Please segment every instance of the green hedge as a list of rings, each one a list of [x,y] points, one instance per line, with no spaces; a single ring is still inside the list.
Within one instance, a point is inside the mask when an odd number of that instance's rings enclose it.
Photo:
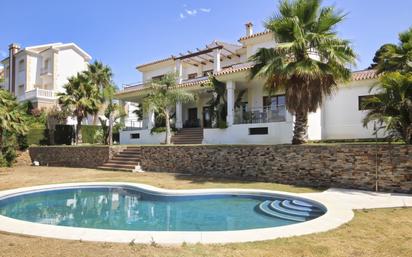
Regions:
[[[38,128],[34,129],[30,129],[27,134],[27,144],[30,145],[42,145],[47,144],[48,132],[48,130],[43,128]]]
[[[83,125],[81,130],[82,132],[82,142],[91,144],[100,143],[102,142],[102,130],[101,126],[93,125]]]

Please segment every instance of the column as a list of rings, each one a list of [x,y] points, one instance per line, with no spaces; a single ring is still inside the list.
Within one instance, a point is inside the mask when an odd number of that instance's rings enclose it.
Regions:
[[[155,125],[155,113],[153,109],[150,109],[148,112],[148,129],[151,130]]]
[[[213,72],[219,72],[221,69],[221,49],[215,49],[213,50],[214,60],[214,67]]]
[[[175,63],[176,67],[175,68],[177,79],[176,77],[176,82],[177,84],[181,84],[183,79],[183,64],[181,60],[179,59],[177,59]]]
[[[179,129],[183,128],[183,117],[182,108],[182,104],[181,102],[177,102],[176,105],[176,124],[175,124],[177,129]]]
[[[232,126],[234,122],[234,111],[235,105],[234,107],[235,101],[235,82],[233,81],[229,81],[226,83],[227,95],[227,116],[226,123],[227,121],[227,126]]]

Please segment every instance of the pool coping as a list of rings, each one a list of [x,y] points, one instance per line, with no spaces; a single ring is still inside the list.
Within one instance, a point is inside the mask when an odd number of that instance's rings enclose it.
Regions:
[[[254,194],[268,196],[273,196],[280,195],[299,198],[319,203],[325,207],[327,211],[324,215],[312,220],[300,223],[270,228],[253,229],[229,231],[140,231],[112,230],[87,228],[69,227],[43,224],[14,219],[0,215],[0,230],[11,233],[50,238],[102,242],[129,243],[147,243],[170,244],[195,243],[228,243],[257,241],[288,237],[305,235],[313,233],[324,232],[336,228],[349,221],[355,216],[352,209],[338,204],[332,199],[324,199],[320,200],[310,194],[301,194],[278,191],[251,189],[207,189],[173,190],[159,188],[152,186],[138,183],[118,182],[87,182],[85,183],[70,183],[46,185],[29,187],[0,191],[0,197],[1,197],[33,191],[37,191],[53,189],[61,189],[73,187],[96,186],[121,186],[136,187],[148,191],[162,194],[185,195],[230,193],[231,194]]]

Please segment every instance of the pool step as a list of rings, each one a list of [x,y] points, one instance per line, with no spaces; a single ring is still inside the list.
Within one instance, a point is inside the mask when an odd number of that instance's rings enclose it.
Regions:
[[[306,218],[304,217],[297,216],[284,214],[279,212],[275,211],[269,207],[272,202],[268,200],[263,202],[259,205],[259,210],[266,214],[267,215],[274,217],[283,219],[288,220],[296,221],[301,222],[306,221]]]
[[[297,200],[267,200],[257,205],[257,210],[268,216],[276,217],[282,219],[301,222],[315,218],[323,214],[325,212],[318,207],[308,202]]]
[[[272,210],[282,213],[290,215],[292,215],[304,217],[312,217],[317,215],[307,211],[299,211],[287,208],[281,205],[282,201],[278,200],[274,200],[269,206]]]
[[[312,205],[312,209],[311,207],[305,207],[301,205],[294,203],[294,200],[286,200],[282,201],[282,206],[293,210],[302,211],[317,213],[322,213],[323,211],[317,207]]]

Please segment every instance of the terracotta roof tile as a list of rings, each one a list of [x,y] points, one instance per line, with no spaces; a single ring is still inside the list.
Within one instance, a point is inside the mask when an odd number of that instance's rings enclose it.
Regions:
[[[366,70],[356,71],[352,73],[352,80],[355,81],[365,80],[369,79],[373,79],[378,78],[378,73],[377,75],[376,70],[372,70]]]
[[[254,64],[253,62],[244,63],[235,65],[229,68],[224,69],[219,72],[213,74],[216,76],[220,76],[248,70],[252,68]],[[352,81],[356,81],[379,78],[375,70],[363,70],[361,71],[356,71],[352,73]],[[175,86],[177,88],[185,88],[204,84],[206,82],[210,79],[206,77],[201,77],[194,79],[184,81],[180,84]],[[118,94],[123,94],[128,92],[132,92],[143,91],[149,89],[143,84],[136,84],[138,85],[128,87],[123,89],[122,91],[118,92]]]
[[[271,31],[267,31],[267,30],[265,31],[256,33],[249,36],[245,36],[240,38],[238,41],[240,42],[248,39],[257,37],[271,33]]]
[[[143,64],[136,67],[137,69],[141,69],[140,68],[155,64],[168,61],[171,60],[173,60],[173,57],[169,57],[167,58],[158,60]]]
[[[239,64],[233,65],[234,66],[222,70],[213,74],[216,76],[225,75],[229,74],[243,71],[251,69],[254,65],[254,63],[252,62],[248,62],[246,63]]]

